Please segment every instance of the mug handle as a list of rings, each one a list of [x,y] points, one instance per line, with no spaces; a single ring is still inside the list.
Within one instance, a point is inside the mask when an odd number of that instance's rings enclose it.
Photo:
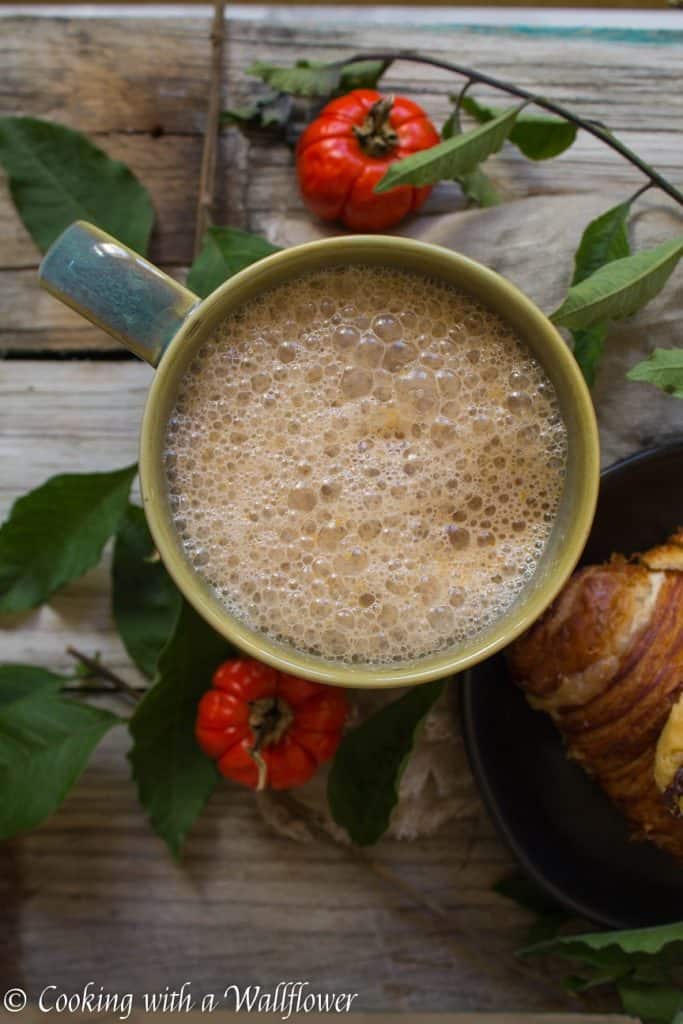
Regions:
[[[77,220],[61,234],[46,253],[39,268],[40,285],[58,299],[107,332],[133,352],[153,366],[157,365],[165,349],[188,315],[201,302],[200,298],[123,244],[91,224]]]

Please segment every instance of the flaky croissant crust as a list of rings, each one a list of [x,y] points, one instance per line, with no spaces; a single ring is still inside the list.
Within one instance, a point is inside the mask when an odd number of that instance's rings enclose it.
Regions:
[[[678,814],[680,802],[672,797],[675,777],[662,786],[663,760],[657,745],[683,688],[683,529],[679,529],[666,543],[630,560],[615,555],[607,564],[586,567],[576,572],[553,605],[539,621],[508,650],[508,660],[515,681],[523,688],[531,704],[550,713],[564,736],[568,753],[590,772],[633,825],[637,837],[648,838],[677,857],[683,858],[683,820]],[[668,752],[672,777],[683,766],[683,745],[675,719],[667,729],[674,741]],[[663,793],[655,779],[655,764],[659,762],[659,785],[669,791]]]

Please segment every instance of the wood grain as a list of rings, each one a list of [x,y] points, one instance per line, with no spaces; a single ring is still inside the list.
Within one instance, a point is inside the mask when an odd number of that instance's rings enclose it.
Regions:
[[[190,262],[208,82],[209,28],[208,19],[136,19],[134,23],[109,19],[40,18],[4,18],[0,44],[0,112],[53,118],[92,135],[111,157],[126,161],[150,190],[158,217],[150,256],[164,267],[182,268]],[[422,27],[413,8],[405,26],[320,25],[310,16],[293,28],[264,22],[228,21],[223,98],[226,106],[247,103],[261,86],[245,72],[255,58],[290,65],[302,54],[323,60],[378,47],[410,47],[487,70],[571,106],[585,116],[604,120],[630,145],[675,180],[679,174],[683,117],[683,45],[679,42],[612,42],[600,33],[586,38],[557,33],[483,32],[472,28]],[[83,324],[51,301],[39,301],[40,325],[36,323],[32,301],[26,299],[39,256],[13,209],[6,188],[0,187],[0,306],[11,311],[11,322],[0,323],[0,351],[113,349],[116,345],[102,332]],[[220,144],[216,220],[272,235],[274,221],[307,220],[296,189],[291,151],[283,144],[243,137],[234,129],[224,131]],[[491,173],[506,197],[603,191],[622,198],[642,182],[640,174],[595,140],[581,135],[572,150],[547,164],[530,164],[510,146],[490,163]],[[387,89],[412,94],[440,124],[458,80],[437,70],[403,63],[395,66],[386,78]],[[465,206],[457,185],[436,188],[425,211],[428,217]],[[480,97],[493,98],[484,88]]]
[[[304,978],[323,991],[351,988],[359,992],[358,1009],[504,1008],[512,998],[531,1009],[562,1005],[518,977],[509,949],[522,938],[521,915],[490,892],[491,883],[508,870],[508,861],[486,827],[476,835],[476,859],[464,866],[472,832],[471,822],[420,845],[385,843],[379,854],[408,880],[424,886],[424,877],[450,915],[445,922],[428,919],[338,849],[320,844],[301,846],[271,836],[261,822],[249,794],[225,785],[211,802],[188,843],[184,866],[174,864],[158,839],[153,838],[124,772],[125,734],[119,730],[104,743],[95,762],[59,813],[38,832],[9,846],[16,859],[22,899],[18,932],[22,947],[21,965],[24,981],[32,993],[55,979],[68,990],[92,978],[114,990],[140,992],[189,979],[200,992],[228,983],[273,985],[286,978]],[[16,976],[4,962],[0,967],[0,987],[16,983]],[[461,928],[478,934],[477,948],[457,934]]]
[[[662,0],[601,0],[600,7],[606,9],[666,10],[673,6]],[[395,0],[345,0],[345,6],[375,8],[379,6],[396,7]],[[329,7],[338,6],[335,0],[317,0],[313,6],[310,0],[288,0],[286,7]],[[535,0],[525,6],[540,8],[564,7],[562,0]],[[24,0],[23,6],[37,4],[52,6],[58,11],[62,0],[39,0]],[[596,9],[593,0],[575,0],[572,7]],[[461,6],[452,4],[452,0],[430,0],[429,7]],[[519,0],[500,0],[495,6],[519,8]],[[487,0],[468,0],[467,7],[489,6]],[[123,5],[139,6],[140,0],[118,0]],[[206,6],[206,0],[189,0],[185,6],[196,4]],[[166,0],[150,0],[146,6],[163,5]],[[241,0],[245,5],[260,5],[260,0]],[[98,0],[98,3],[106,4],[106,0]]]

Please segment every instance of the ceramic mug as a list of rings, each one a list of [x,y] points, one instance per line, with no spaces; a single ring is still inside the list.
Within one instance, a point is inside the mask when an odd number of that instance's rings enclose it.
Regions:
[[[142,424],[139,466],[145,512],[160,556],[181,592],[211,626],[246,653],[287,672],[310,679],[357,687],[382,687],[414,684],[456,673],[498,651],[531,625],[557,594],[578,561],[591,525],[597,497],[599,473],[598,435],[591,399],[574,359],[553,325],[525,295],[494,271],[447,249],[399,237],[348,235],[311,242],[278,252],[240,271],[203,300],[126,247],[88,223],[76,222],[61,235],[45,256],[39,272],[42,286],[157,368],[148,398]],[[227,314],[274,286],[308,271],[353,264],[394,267],[439,278],[474,296],[510,324],[539,359],[556,390],[569,437],[566,481],[556,521],[535,575],[507,612],[474,638],[446,650],[406,663],[362,666],[324,660],[258,633],[227,612],[209,585],[186,559],[169,510],[163,462],[165,428],[181,381],[198,349]]]

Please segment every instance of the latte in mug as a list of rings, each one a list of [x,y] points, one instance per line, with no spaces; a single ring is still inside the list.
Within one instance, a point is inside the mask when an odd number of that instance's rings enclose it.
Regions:
[[[165,462],[170,506],[187,559],[215,591],[229,613],[265,635],[333,661],[374,664],[408,662],[473,638],[509,609],[534,574],[552,528],[564,485],[567,438],[555,391],[537,359],[502,319],[450,285],[410,272],[366,266],[322,270],[279,285],[226,318],[196,356],[182,382],[166,432]]]

